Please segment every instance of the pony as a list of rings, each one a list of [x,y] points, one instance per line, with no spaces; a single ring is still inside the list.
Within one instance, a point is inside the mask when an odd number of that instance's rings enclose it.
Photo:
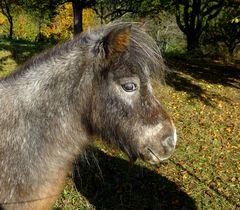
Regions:
[[[171,119],[159,101],[155,98],[151,83],[151,75],[157,75],[163,78],[164,63],[159,49],[154,40],[136,24],[120,22],[84,32],[72,39],[56,46],[31,59],[21,66],[13,73],[0,81],[0,171],[0,207],[5,210],[17,209],[22,210],[43,210],[51,208],[65,184],[65,178],[71,169],[74,161],[93,141],[91,136],[99,136],[105,141],[116,146],[126,153],[131,161],[140,158],[152,164],[157,164],[162,160],[169,158],[176,146],[176,129]]]

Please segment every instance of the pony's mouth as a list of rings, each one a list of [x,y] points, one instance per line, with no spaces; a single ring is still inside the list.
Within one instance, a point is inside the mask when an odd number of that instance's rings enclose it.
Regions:
[[[150,163],[151,165],[155,165],[160,163],[162,161],[167,159],[172,155],[161,155],[161,156],[156,152],[152,149],[150,147],[146,147],[144,150],[143,154],[140,155],[141,159],[145,161],[146,162]]]
[[[153,157],[152,159],[155,159],[159,162],[162,160],[157,156],[153,150],[148,147],[147,149]]]

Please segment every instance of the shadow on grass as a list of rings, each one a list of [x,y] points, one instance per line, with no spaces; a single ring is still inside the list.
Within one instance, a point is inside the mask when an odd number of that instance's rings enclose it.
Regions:
[[[80,160],[74,171],[74,181],[78,191],[86,197],[89,201],[91,203],[96,206],[96,209],[109,209],[139,210],[150,209],[154,210],[163,209],[189,209],[193,210],[196,209],[194,200],[185,193],[179,189],[175,183],[160,175],[144,167],[137,165],[129,166],[129,162],[119,158],[109,156],[97,149],[91,148],[91,150],[96,158],[90,155],[89,156],[89,163]],[[95,160],[98,159],[98,165]],[[98,167],[99,164],[101,171]]]
[[[215,106],[212,100],[214,98],[221,101],[226,101],[224,102],[230,103],[231,100],[228,98],[214,92],[210,92],[205,90],[200,86],[196,84],[195,84],[190,80],[182,76],[175,71],[169,74],[167,78],[167,84],[173,87],[177,91],[182,91],[187,93],[190,100],[193,99],[198,99],[204,103],[206,105],[214,107]]]
[[[169,64],[171,68],[176,69],[179,71],[183,72],[191,76],[197,80],[203,80],[211,84],[219,84],[224,86],[228,86],[240,89],[240,68],[235,65],[231,65],[215,63],[210,61],[198,60],[192,61],[174,60],[170,60]]]
[[[37,53],[38,53],[47,47],[51,45],[51,44],[47,42],[39,43],[34,42],[27,40],[17,39],[19,40],[11,40],[6,38],[2,38],[1,40],[0,38],[0,49],[3,50],[9,51],[11,53],[11,57],[14,59],[17,64],[21,64],[27,60],[30,57]],[[2,62],[8,58],[10,57],[9,56],[1,58],[1,62]]]
[[[217,85],[228,86],[233,88],[240,89],[240,69],[230,66],[217,65],[212,63],[204,63],[199,61],[199,63],[189,63],[181,61],[174,60],[169,62],[169,66],[172,71],[167,77],[167,84],[173,87],[177,91],[183,91],[188,93],[190,99],[196,98],[200,100],[207,105],[214,106],[212,99],[214,98],[218,100],[224,101],[229,103],[230,99],[214,92],[207,90],[196,83],[193,83],[194,80],[200,82],[198,81],[203,81],[212,84]],[[192,80],[191,80],[183,75],[188,75],[192,77]]]

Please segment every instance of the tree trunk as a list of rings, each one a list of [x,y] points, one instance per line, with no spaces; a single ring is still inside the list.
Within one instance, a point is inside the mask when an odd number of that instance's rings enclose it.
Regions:
[[[81,33],[83,29],[82,25],[83,13],[83,6],[80,0],[72,0],[72,4],[74,17],[74,35]]]
[[[9,29],[9,39],[12,39],[13,37],[13,23],[12,19],[13,18],[9,19],[10,28]]]
[[[186,0],[175,0],[176,16],[176,18],[177,24],[182,32],[186,35],[187,39],[187,49],[188,51],[192,51],[198,48],[199,46],[199,39],[202,32],[207,30],[209,21],[216,17],[219,13],[221,10],[223,6],[224,0],[203,1],[199,0],[194,0],[190,1]]]
[[[188,33],[186,34],[187,38],[187,49],[189,52],[192,51],[196,50],[199,46],[199,36],[196,35],[196,32],[192,32],[194,33]]]

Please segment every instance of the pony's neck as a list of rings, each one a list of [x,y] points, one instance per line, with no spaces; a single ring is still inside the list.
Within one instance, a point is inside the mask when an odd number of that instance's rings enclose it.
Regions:
[[[29,61],[17,70],[13,75],[6,79],[6,81],[10,81],[10,87],[14,86],[14,92],[17,96],[22,97],[23,101],[27,101],[34,102],[38,100],[46,101],[52,105],[51,102],[57,105],[57,103],[62,106],[67,100],[76,97],[76,93],[80,92],[79,88],[81,79],[84,73],[83,60],[84,55],[80,47],[72,44],[72,40],[68,42],[63,44],[64,45],[57,46],[47,52],[43,53]]]
[[[35,120],[41,120],[43,129],[42,131],[47,138],[41,141],[49,141],[43,143],[43,147],[45,147],[39,155],[49,159],[48,164],[65,164],[70,161],[71,162],[81,150],[83,150],[87,143],[88,137],[88,133],[82,124],[84,110],[89,102],[89,94],[85,94],[84,88],[88,86],[88,92],[91,88],[91,81],[93,76],[88,72],[86,70],[83,65],[83,55],[81,49],[77,49],[75,45],[71,48],[67,45],[65,46],[57,47],[45,54],[41,55],[29,64],[25,65],[25,69],[22,69],[20,74],[15,76],[15,94],[19,95],[16,96],[28,112],[28,117],[32,118],[33,124]],[[34,119],[35,116],[40,116],[40,119]]]

